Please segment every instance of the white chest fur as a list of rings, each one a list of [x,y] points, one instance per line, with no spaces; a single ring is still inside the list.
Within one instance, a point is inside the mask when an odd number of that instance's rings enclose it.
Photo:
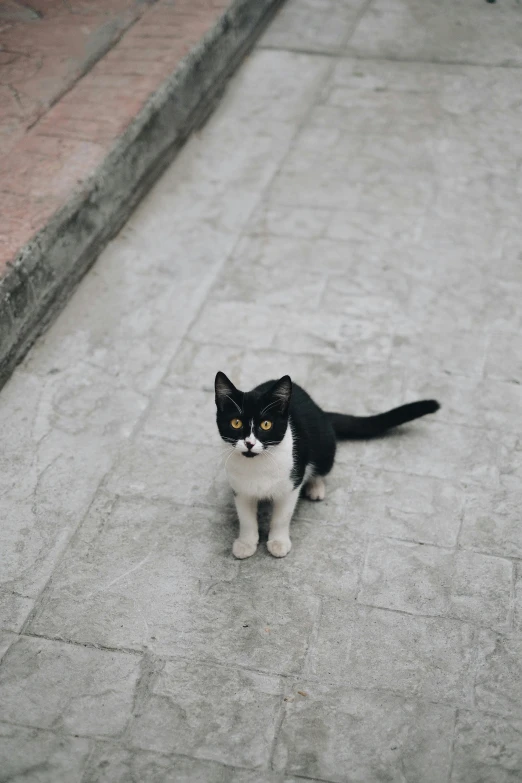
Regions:
[[[277,498],[292,492],[293,486],[290,476],[293,465],[293,439],[291,430],[289,426],[281,443],[262,452],[253,458],[247,458],[240,453],[233,453],[227,461],[226,470],[228,480],[233,490],[237,493],[259,499]]]

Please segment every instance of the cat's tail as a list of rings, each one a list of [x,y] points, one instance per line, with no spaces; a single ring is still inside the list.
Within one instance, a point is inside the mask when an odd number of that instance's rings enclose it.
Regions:
[[[325,413],[330,420],[338,440],[349,439],[362,439],[376,437],[395,427],[423,416],[437,411],[440,407],[439,403],[435,400],[424,400],[406,404],[383,413],[365,417],[361,417],[330,412]]]

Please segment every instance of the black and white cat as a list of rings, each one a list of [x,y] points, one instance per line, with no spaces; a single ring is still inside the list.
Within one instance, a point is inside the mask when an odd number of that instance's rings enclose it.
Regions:
[[[226,473],[234,493],[240,528],[238,537],[233,543],[233,555],[241,559],[253,556],[258,544],[257,508],[259,500],[273,500],[273,511],[267,545],[269,552],[276,557],[285,557],[292,547],[289,532],[290,522],[302,487],[309,500],[322,500],[325,496],[324,478],[333,467],[337,440],[367,438],[377,436],[394,427],[438,410],[439,404],[434,400],[413,402],[375,416],[359,417],[322,411],[302,388],[292,382],[288,374],[277,381],[268,381],[247,392],[239,391],[221,371],[215,377],[215,397],[217,409],[217,424],[221,438],[231,447],[226,462]]]

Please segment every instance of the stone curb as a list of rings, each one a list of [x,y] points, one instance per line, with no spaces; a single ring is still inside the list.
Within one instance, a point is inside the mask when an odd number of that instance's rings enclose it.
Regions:
[[[62,308],[76,285],[96,259],[105,245],[119,230],[135,207],[174,157],[192,131],[201,126],[214,109],[223,92],[225,84],[274,12],[285,0],[234,0],[215,25],[181,62],[174,72],[149,98],[146,104],[117,141],[102,163],[82,188],[19,253],[0,283],[0,389],[37,338]]]

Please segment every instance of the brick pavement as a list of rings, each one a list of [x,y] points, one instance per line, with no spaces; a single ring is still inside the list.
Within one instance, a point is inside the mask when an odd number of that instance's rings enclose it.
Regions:
[[[0,9],[0,279],[20,251],[55,214],[86,186],[88,180],[145,104],[185,56],[214,24],[229,3],[225,0],[104,0],[73,2],[33,0],[30,5],[12,1]]]
[[[333,783],[512,783],[522,775],[521,309],[520,222],[520,9],[516,3],[439,5],[433,1],[345,3],[296,0],[285,7],[233,81],[216,114],[189,143],[98,261],[49,332],[40,340],[1,392],[0,590],[0,771],[11,781],[282,783],[311,780]],[[212,381],[218,368],[244,387],[288,371],[326,407],[364,414],[427,394],[442,400],[440,413],[375,442],[342,444],[324,503],[301,502],[293,526],[293,552],[283,561],[270,557],[262,545],[252,559],[238,563],[230,554],[236,524],[213,424]]]

